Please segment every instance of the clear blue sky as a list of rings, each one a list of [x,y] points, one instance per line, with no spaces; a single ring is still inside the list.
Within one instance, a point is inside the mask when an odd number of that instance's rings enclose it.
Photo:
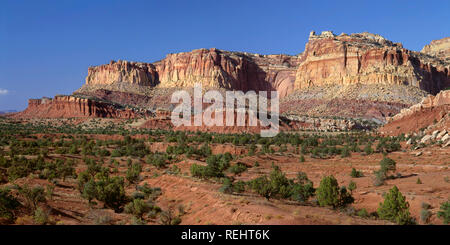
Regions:
[[[89,66],[101,64],[120,59],[133,61],[152,62],[164,58],[166,54],[195,49],[216,47],[220,49],[268,54],[278,53],[295,54],[302,52],[310,31],[333,30],[335,34],[361,32],[366,31],[379,34],[395,42],[402,42],[404,47],[414,50],[419,50],[432,40],[450,36],[450,0],[405,1],[395,0],[361,1],[261,1],[230,0],[178,1],[167,0],[143,1],[38,1],[2,0],[0,7],[0,110],[13,109],[21,110],[26,107],[28,98],[36,98],[44,96],[52,97],[56,94],[70,94],[83,84]]]

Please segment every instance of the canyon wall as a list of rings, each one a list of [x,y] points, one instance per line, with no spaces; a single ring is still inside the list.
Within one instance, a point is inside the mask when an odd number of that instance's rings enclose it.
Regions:
[[[119,84],[137,85],[143,87],[190,87],[196,82],[200,83],[205,87],[217,87],[233,90],[239,90],[246,91],[251,90],[260,91],[277,90],[283,98],[297,89],[334,84],[339,85],[360,84],[390,84],[412,86],[419,88],[429,93],[435,94],[444,88],[450,86],[450,78],[449,65],[436,57],[415,52],[403,48],[401,44],[394,43],[378,35],[369,33],[346,34],[336,35],[329,31],[325,31],[318,35],[311,31],[305,50],[300,56],[278,55],[265,55],[226,51],[215,49],[200,49],[189,52],[170,54],[160,61],[152,63],[145,63],[122,61],[113,61],[108,64],[89,68],[86,80],[86,85],[98,88],[112,89],[106,85]],[[428,53],[439,48],[446,47],[442,41],[435,41],[424,49]],[[120,86],[116,90],[128,92],[126,87]]]
[[[267,91],[276,90],[280,92],[281,96],[291,93],[294,89],[295,75],[298,64],[298,57],[285,55],[264,55],[224,51],[212,48],[213,49],[200,49],[181,53],[169,54],[162,60],[152,64],[135,62],[119,61],[112,61],[108,64],[89,68],[85,85],[97,88],[105,88],[112,89],[110,85],[117,84],[116,90],[123,90],[121,84],[125,83],[136,85],[152,87],[158,85],[165,88],[178,87],[191,87],[196,83],[201,83],[203,87],[221,88],[246,91],[252,90],[259,91]]]

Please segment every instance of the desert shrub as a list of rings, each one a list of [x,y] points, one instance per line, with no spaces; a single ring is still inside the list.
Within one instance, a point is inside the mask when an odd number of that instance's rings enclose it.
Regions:
[[[131,225],[146,225],[146,222],[141,218],[135,217],[137,216],[132,216],[131,220],[130,224],[131,222]]]
[[[288,179],[278,166],[273,166],[273,169],[269,176],[271,188],[272,188],[272,194],[276,196],[278,195],[282,198],[289,198],[292,194],[292,181]]]
[[[138,192],[133,192],[131,196],[132,199],[140,199],[144,200],[145,198],[145,194],[142,192],[136,191]]]
[[[351,181],[350,182],[348,186],[348,190],[350,190],[351,194],[357,187],[357,186],[355,182]]]
[[[97,187],[95,182],[94,179],[89,179],[84,185],[82,193],[82,197],[88,200],[89,204],[91,204],[91,201],[97,197]]]
[[[16,185],[18,192],[24,199],[26,203],[26,205],[25,206],[34,212],[36,209],[38,204],[46,201],[46,197],[44,189],[42,186],[29,187],[27,184],[22,185],[24,186],[20,186]]]
[[[135,199],[126,205],[125,204],[124,210],[126,213],[131,214],[137,217],[138,218],[142,218],[143,215],[148,212],[152,209],[152,206],[141,199]]]
[[[0,217],[5,219],[9,221],[13,220],[15,216],[14,212],[20,205],[20,204],[15,197],[10,194],[10,190],[6,188],[0,188]]]
[[[348,147],[344,147],[343,149],[342,147],[341,153],[341,157],[343,158],[350,157],[351,154],[349,149]]]
[[[34,222],[39,225],[44,225],[49,223],[50,221],[49,214],[44,210],[42,208],[38,207],[35,211],[33,217]]]
[[[430,217],[431,219],[432,213],[429,209],[424,209],[424,207],[421,211],[420,216],[421,221],[426,224],[427,222],[428,224]]]
[[[380,162],[380,169],[382,172],[387,173],[390,171],[395,171],[396,169],[396,163],[393,159],[386,157],[384,157]]]
[[[162,225],[177,225],[181,223],[181,219],[180,217],[175,215],[171,209],[170,209],[166,211],[162,211],[160,214],[160,221]]]
[[[303,154],[302,154],[299,159],[300,162],[305,162],[305,158]]]
[[[395,185],[386,195],[383,203],[381,203],[377,211],[378,215],[381,219],[384,219],[404,225],[407,224],[413,224],[414,220],[410,216],[409,208],[409,204],[406,199]]]
[[[448,201],[444,203],[440,206],[440,211],[437,212],[437,217],[443,219],[443,223],[445,224],[449,224],[450,222],[450,201]]]
[[[139,163],[134,163],[127,169],[126,174],[126,178],[130,183],[134,183],[138,181],[139,179],[140,174],[142,170],[142,165]]]
[[[232,187],[234,192],[239,193],[243,192],[245,191],[245,187],[246,185],[244,181],[238,181],[234,183],[233,183]]]
[[[320,206],[332,206],[333,208],[340,207],[344,207],[349,204],[353,203],[354,199],[345,186],[339,188],[338,183],[334,176],[330,175],[332,176],[327,176],[322,179],[320,183],[319,187],[316,191],[317,200]]]
[[[345,186],[341,186],[340,188],[339,197],[339,202],[338,207],[345,207],[350,204],[354,202],[354,199],[351,192],[350,193],[348,192],[346,187]],[[356,183],[354,187],[351,188],[356,188]]]
[[[232,183],[232,182],[229,178],[225,178],[221,187],[219,190],[219,191],[223,193],[230,194],[233,192]]]
[[[84,188],[85,184],[93,177],[86,171],[84,171],[79,173],[77,178],[78,190],[81,192],[79,193],[83,193]]]
[[[314,194],[313,183],[307,178],[306,174],[301,172],[299,173],[296,181],[291,179],[287,179],[285,175],[277,166],[273,166],[273,169],[268,177],[264,176],[259,177],[249,182],[248,184],[250,188],[260,195],[268,199],[275,197],[295,200],[296,201],[303,202],[307,200]]]
[[[67,177],[75,177],[76,175],[73,161],[68,161],[64,163],[57,166],[57,170],[58,176],[59,177],[63,179],[64,182]]]
[[[207,175],[205,173],[206,171],[206,166],[204,166],[196,164],[192,164],[190,168],[191,174],[194,177],[203,178]]]
[[[97,200],[104,202],[105,206],[113,209],[117,212],[119,212],[122,206],[127,200],[125,193],[124,186],[124,179],[121,177],[113,177],[99,180],[96,185],[97,185]]]
[[[230,167],[229,161],[230,162],[232,158],[231,154],[227,153],[229,154],[210,155],[206,160],[207,165],[205,166],[194,164],[191,167],[191,172],[192,176],[206,179],[214,177],[222,177],[224,176],[223,171]]]
[[[379,186],[383,185],[386,178],[384,173],[383,172],[379,170],[380,171],[375,171],[374,174],[375,174],[374,183],[375,186]]]
[[[358,216],[363,218],[367,218],[371,216],[370,215],[367,211],[367,210],[363,208],[364,209],[359,210],[357,213]]]
[[[337,180],[333,177],[335,176],[327,176],[322,179],[318,188],[316,191],[317,200],[318,200],[320,206],[330,206],[337,207],[339,203],[339,186]]]
[[[146,199],[153,200],[157,198],[158,196],[162,194],[161,188],[157,187],[151,188],[146,182],[145,184],[141,186],[137,186],[136,189],[141,192],[145,194],[144,195]]]
[[[167,170],[167,173],[175,175],[177,175],[181,173],[181,169],[176,165],[172,165],[170,169]]]
[[[168,159],[168,155],[167,154],[155,153],[153,154],[151,154],[146,157],[146,163],[151,164],[156,167],[158,168],[162,168],[166,166],[167,164]]]
[[[253,189],[258,194],[269,200],[272,195],[272,190],[269,179],[268,180],[267,176],[262,176],[260,177],[259,177],[250,181],[249,184],[252,190]]]
[[[368,143],[370,144],[367,144],[364,148],[364,153],[367,155],[369,155],[373,153],[372,144]]]
[[[352,178],[358,178],[363,177],[363,175],[361,171],[358,171],[354,168],[353,167],[350,175]]]
[[[15,164],[8,168],[7,172],[8,180],[11,182],[15,181],[16,179],[28,176],[31,172],[32,171],[25,166],[19,164]]]
[[[393,159],[386,157],[384,157],[380,162],[380,169],[377,171],[375,171],[375,179],[374,184],[375,186],[379,186],[383,184],[384,182],[388,177],[388,173],[391,171],[395,171],[396,169],[396,163]]]
[[[247,166],[245,164],[241,163],[238,163],[232,166],[228,169],[231,173],[235,174],[239,174],[247,170]]]

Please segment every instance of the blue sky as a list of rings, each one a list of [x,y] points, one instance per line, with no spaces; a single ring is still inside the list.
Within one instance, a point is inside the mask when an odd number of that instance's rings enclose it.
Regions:
[[[88,66],[97,65],[120,59],[133,61],[152,62],[164,58],[166,54],[201,48],[215,47],[220,49],[268,54],[284,53],[295,54],[302,52],[310,31],[332,30],[335,34],[361,32],[366,31],[379,34],[395,42],[402,42],[404,47],[414,50],[419,50],[432,40],[450,36],[450,1],[404,1],[400,0],[356,1],[263,1],[229,0],[225,1],[205,0],[178,1],[170,0],[160,1],[50,1],[42,0],[38,1],[2,0],[0,7],[0,110],[11,109],[22,110],[27,106],[27,98],[52,97],[56,94],[69,94],[83,85]]]

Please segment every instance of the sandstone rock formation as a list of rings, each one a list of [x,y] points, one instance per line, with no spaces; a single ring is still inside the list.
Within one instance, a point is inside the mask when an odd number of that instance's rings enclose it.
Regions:
[[[263,55],[225,51],[214,49],[200,49],[187,52],[172,54],[168,54],[166,58],[153,64],[122,61],[115,62],[113,61],[109,64],[89,68],[88,75],[86,79],[86,85],[106,85],[126,83],[144,86],[154,86],[159,84],[159,87],[189,87],[194,85],[194,83],[200,83],[205,87],[210,87],[230,89],[246,91],[251,90],[260,91],[278,90],[281,95],[285,95],[293,91],[294,85],[296,68],[298,65],[298,58],[295,56],[281,55]]]
[[[383,122],[386,117],[394,115],[402,109],[417,103],[427,94],[435,94],[450,85],[449,65],[441,59],[446,53],[447,43],[446,39],[434,41],[421,52],[415,52],[403,48],[401,44],[392,42],[376,34],[367,33],[335,35],[328,30],[319,35],[311,32],[304,52],[297,56],[281,55],[264,55],[241,52],[233,52],[216,49],[199,49],[188,52],[169,54],[162,60],[152,63],[121,61],[112,61],[108,64],[89,68],[85,83],[74,95],[136,107],[154,110],[158,108],[170,109],[170,96],[174,89],[193,87],[194,83],[201,83],[204,88],[218,88],[227,90],[258,91],[277,90],[281,98],[288,98],[280,102],[281,110],[287,114],[323,116],[331,116],[373,119],[378,122]],[[74,107],[77,115],[87,115]],[[101,112],[89,114],[102,116]],[[104,112],[112,115],[117,112]],[[312,91],[317,88],[324,91]]]
[[[155,68],[152,64],[146,63],[124,61],[118,60],[120,61],[112,61],[108,64],[98,66],[90,67],[88,69],[88,74],[86,78],[86,84],[102,84],[102,85],[106,84],[123,83],[121,82],[145,86],[155,86],[157,82],[157,74]]]
[[[421,51],[421,52],[438,58],[448,63],[450,63],[450,37],[448,37],[438,40],[434,40],[429,44],[424,47]]]
[[[378,35],[368,33],[350,34],[352,35],[343,34],[336,36],[332,32],[326,31],[319,35],[311,32],[309,40],[301,57],[299,67],[297,71],[295,84],[296,88],[300,89],[328,84],[354,84],[358,83],[367,84],[393,84],[413,86],[418,87],[430,93],[435,94],[446,87],[450,86],[450,75],[448,67],[436,67],[432,64],[423,62],[418,54],[403,48],[401,44],[394,43]]]
[[[411,106],[410,108],[402,109],[400,113],[392,117],[387,118],[388,123],[378,130],[383,134],[396,135],[403,133],[418,132],[422,131],[426,132],[430,132],[438,130],[443,130],[447,131],[450,127],[450,90],[445,90],[434,96],[431,95],[425,98],[418,104]]]
[[[435,94],[444,88],[450,86],[450,74],[448,65],[443,64],[438,58],[404,49],[401,44],[394,43],[376,34],[367,33],[334,35],[331,31],[326,31],[318,36],[312,31],[304,51],[300,56],[278,55],[263,55],[219,50],[214,48],[210,49],[200,49],[182,53],[170,54],[160,61],[152,63],[145,63],[122,61],[112,61],[108,64],[89,68],[86,84],[79,92],[86,92],[89,88],[114,90],[124,92],[143,92],[126,85],[150,88],[156,86],[165,88],[182,87],[188,87],[197,82],[201,83],[204,87],[218,87],[227,89],[247,91],[276,90],[280,92],[280,98],[290,94],[296,89],[304,89],[309,87],[333,84],[337,85],[358,84],[391,84],[411,86],[417,87],[429,93]],[[431,46],[424,48],[425,52],[431,53],[438,49],[446,48],[447,42],[441,40],[432,42]]]
[[[74,97],[75,96],[55,96],[54,98],[30,99],[28,106],[24,111],[12,115],[11,118],[89,118],[93,117],[112,118],[120,118],[125,119],[136,118],[148,115],[148,113],[144,111],[140,111],[128,108],[118,108],[110,103],[95,101],[90,99]]]
[[[445,105],[450,105],[450,90],[444,90],[435,96],[431,95],[425,98],[419,103],[408,108],[404,109],[401,110],[400,113],[392,117],[388,117],[387,121],[389,122],[399,120],[405,117],[413,114],[419,111],[430,108],[437,107]]]

